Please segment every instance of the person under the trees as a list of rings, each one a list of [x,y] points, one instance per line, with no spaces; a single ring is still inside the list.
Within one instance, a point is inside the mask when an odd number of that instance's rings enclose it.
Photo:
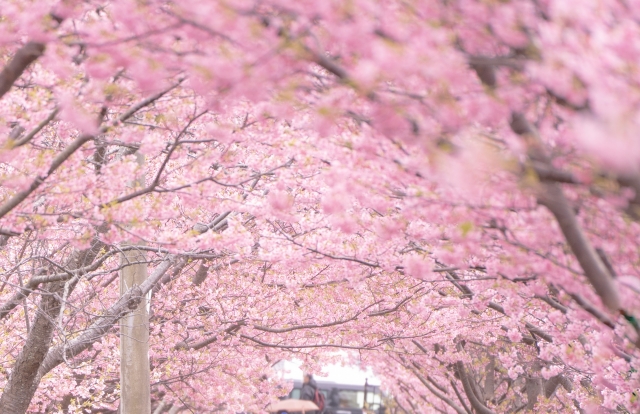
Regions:
[[[315,380],[311,374],[304,374],[303,380],[303,384],[302,386],[300,399],[303,400],[314,401],[316,392],[318,388],[317,384]],[[309,414],[320,414],[320,411],[309,411]]]

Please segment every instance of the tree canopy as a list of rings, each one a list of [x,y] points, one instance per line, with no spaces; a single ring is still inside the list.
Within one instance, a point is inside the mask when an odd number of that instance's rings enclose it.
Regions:
[[[331,351],[347,350],[377,373],[394,397],[397,412],[496,413],[535,410],[541,412],[630,412],[637,410],[640,298],[640,138],[640,1],[602,0],[574,4],[565,0],[262,0],[128,0],[108,1],[4,0],[0,9],[0,337],[0,412],[77,413],[117,412],[119,398],[118,321],[151,294],[150,355],[153,404],[180,404],[196,412],[260,410],[285,391],[272,373],[278,360],[298,358],[312,371],[332,359]],[[145,282],[120,295],[117,280],[123,251],[142,251],[150,273]]]

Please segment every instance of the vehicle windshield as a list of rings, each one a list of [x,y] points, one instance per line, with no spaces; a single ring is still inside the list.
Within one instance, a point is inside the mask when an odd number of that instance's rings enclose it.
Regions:
[[[363,394],[362,392],[347,390],[340,390],[335,397],[331,398],[330,397],[329,406],[341,408],[361,408],[363,404],[359,404],[358,401],[364,397],[357,394]]]
[[[320,390],[325,395],[326,406],[332,408],[358,409],[362,409],[364,401],[364,392],[356,390],[347,390],[334,387],[328,388],[320,388]],[[369,409],[376,409],[380,404],[380,394],[375,390],[369,390],[367,394],[367,401]],[[292,389],[289,395],[289,398],[298,399],[301,397],[301,389],[297,387]]]

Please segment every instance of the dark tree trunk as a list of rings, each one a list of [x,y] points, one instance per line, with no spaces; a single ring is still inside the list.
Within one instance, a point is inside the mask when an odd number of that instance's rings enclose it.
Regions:
[[[61,308],[61,299],[67,282],[68,295],[73,291],[78,279],[68,281],[60,281],[49,283],[44,288],[35,318],[25,344],[14,365],[8,382],[0,399],[0,413],[22,414],[26,412],[39,385],[41,377],[38,373],[42,363],[50,348],[55,327],[55,322],[58,318]],[[78,269],[93,262],[104,245],[98,238],[94,238],[89,248],[82,251],[75,252],[71,257],[67,265],[70,270]]]
[[[41,364],[50,347],[54,328],[53,322],[57,319],[60,310],[61,304],[59,299],[64,289],[64,282],[55,282],[48,285],[47,293],[42,295],[36,316],[26,342],[15,363],[8,382],[0,399],[0,413],[22,414],[26,412],[38,387],[39,383],[36,379]]]

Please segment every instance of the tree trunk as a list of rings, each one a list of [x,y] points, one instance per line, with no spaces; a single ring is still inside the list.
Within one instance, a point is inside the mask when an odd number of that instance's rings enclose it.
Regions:
[[[65,295],[65,288],[67,296],[72,293],[78,279],[66,281],[60,281],[47,284],[43,289],[46,293],[41,296],[40,303],[32,327],[28,334],[27,340],[14,365],[8,382],[0,399],[0,413],[22,414],[26,412],[39,385],[41,377],[38,373],[42,363],[50,348],[55,327],[55,323],[58,319],[62,305],[60,299]],[[96,236],[89,248],[82,251],[76,251],[71,257],[67,265],[70,270],[78,269],[93,262],[104,245]]]
[[[64,289],[65,282],[55,282],[48,285],[47,294],[41,296],[40,304],[26,342],[15,363],[8,382],[0,399],[0,413],[22,414],[26,412],[39,384],[37,376],[40,365],[48,351],[51,344],[54,327],[53,321],[57,320],[61,305],[59,300]]]

